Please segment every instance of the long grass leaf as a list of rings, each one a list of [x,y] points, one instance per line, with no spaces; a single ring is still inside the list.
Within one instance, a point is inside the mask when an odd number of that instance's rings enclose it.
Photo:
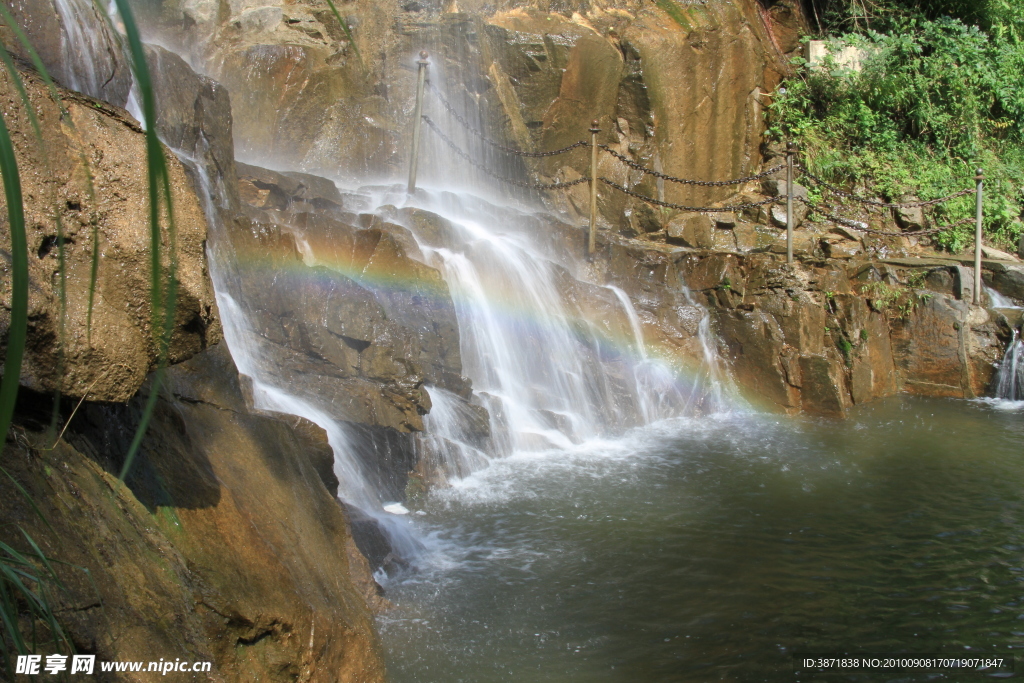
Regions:
[[[158,368],[153,377],[150,395],[120,474],[123,480],[129,472],[153,413],[163,376],[163,368],[166,364],[170,338],[168,331],[173,326],[176,292],[175,256],[172,252],[166,289],[161,285],[161,262],[160,195],[162,190],[168,216],[173,217],[168,170],[163,148],[157,136],[155,95],[140,34],[127,0],[113,0],[123,23],[131,58],[135,81],[142,98],[142,111],[146,133],[147,167],[149,195],[150,248],[152,328],[157,337],[159,356]],[[172,232],[169,246],[173,252],[174,241]]]
[[[60,111],[63,118],[69,119],[68,113],[55,83],[49,74],[41,58],[4,3],[0,2],[0,16],[13,32],[28,56],[30,61],[43,80]]]
[[[43,523],[56,535],[56,532],[35,502],[31,495],[27,491],[6,469],[0,466],[0,471],[7,477],[26,500]]]
[[[38,140],[42,141],[42,132],[35,109],[32,105],[20,74],[9,52],[0,40],[0,60],[2,60],[14,86],[18,93],[24,105],[31,124]]]
[[[50,580],[61,589],[66,591],[66,588],[54,570],[48,557],[44,554],[35,541],[27,532],[19,526],[19,530],[25,538],[32,548],[36,555],[43,564],[50,576]]]
[[[74,131],[75,127],[58,89],[37,52],[5,5],[0,1],[0,16],[12,30],[48,89],[52,98],[57,105],[66,124]],[[94,218],[92,223],[92,265],[88,297],[87,320],[87,342],[91,344],[91,327],[98,272],[99,256],[98,229]],[[91,206],[95,206],[95,190],[92,180],[91,166],[83,149],[79,149],[79,156],[84,168],[88,194]],[[29,116],[35,121],[35,112],[27,103],[27,96],[24,92],[23,88],[19,88],[29,110]],[[63,262],[63,241],[59,239],[59,257]],[[33,123],[38,139],[43,139],[37,123]],[[16,70],[12,62],[9,66],[5,60],[8,70]],[[21,83],[20,76],[15,79],[16,87]],[[62,288],[66,286],[62,277]],[[61,221],[58,214],[56,221]],[[57,229],[62,232],[61,225]],[[66,302],[61,303],[66,306]]]
[[[362,58],[347,22],[342,18],[333,1],[334,0],[327,0],[328,5],[338,21],[341,27],[361,64],[364,66]]]
[[[4,118],[0,115],[0,174],[3,180],[11,241],[11,264],[12,274],[11,297],[11,312],[3,379],[0,383],[0,438],[6,438],[14,410],[18,390],[27,329],[28,287],[28,259],[21,183],[17,163],[8,129]]]

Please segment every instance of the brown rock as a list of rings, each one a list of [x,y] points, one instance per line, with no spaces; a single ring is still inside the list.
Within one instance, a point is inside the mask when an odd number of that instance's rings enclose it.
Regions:
[[[23,182],[30,256],[30,321],[27,351],[22,371],[22,385],[47,393],[59,388],[65,396],[124,402],[133,395],[160,357],[151,326],[148,192],[144,135],[130,118],[66,92],[63,96],[71,121],[63,124],[57,106],[37,77],[23,74],[30,99],[37,112],[46,152],[42,151],[6,72],[0,79],[0,92],[7,103],[6,124],[11,128]],[[171,153],[166,153],[177,232],[178,291],[169,361],[182,361],[217,341],[221,335],[206,259],[207,223],[189,177]],[[55,341],[60,338],[58,216],[65,236],[64,269],[67,285],[67,313],[63,334],[66,343],[61,354]],[[100,248],[99,268],[89,328],[89,296],[93,249]],[[0,289],[0,329],[5,340],[11,291]],[[0,244],[10,250],[7,224],[0,226]],[[166,265],[160,275],[165,283],[169,275]],[[92,232],[94,223],[99,243],[94,245]]]
[[[670,220],[666,228],[668,241],[696,248],[709,249],[715,247],[715,229],[713,220],[706,214],[691,213],[679,215]]]
[[[927,223],[923,208],[919,207],[911,207],[909,208],[897,208],[893,209],[893,217],[899,227],[905,231],[916,231],[926,229]],[[907,201],[915,201],[917,198],[908,198]]]
[[[793,373],[786,373],[780,360],[784,349],[784,333],[772,315],[758,309],[751,311],[736,310],[724,311],[717,317],[717,328],[728,350],[728,356],[735,378],[753,400],[770,409],[791,412],[801,406],[800,392],[793,384]]]
[[[904,388],[908,392],[935,396],[966,397],[970,383],[964,326],[967,318],[968,305],[941,295],[936,295],[920,306],[907,318],[894,321],[892,325],[893,356]]]
[[[759,248],[759,237],[753,224],[742,222],[738,222],[733,229],[737,247],[738,250],[743,252],[752,251]]]
[[[846,240],[840,241],[826,241],[822,243],[826,254],[829,258],[840,259],[846,259],[855,257],[863,252],[862,245],[858,242]]]
[[[229,355],[221,346],[169,371],[171,391],[162,393],[131,473],[124,484],[114,476],[137,423],[146,396],[135,398],[127,407],[86,403],[55,448],[47,436],[24,430],[24,441],[35,456],[29,460],[4,452],[6,465],[43,508],[54,533],[35,516],[8,480],[0,483],[0,520],[18,520],[50,556],[69,564],[55,565],[68,590],[55,593],[56,609],[75,642],[84,643],[102,659],[155,661],[161,658],[213,662],[212,676],[228,680],[317,680],[328,670],[332,681],[384,681],[384,668],[363,591],[374,589],[366,566],[353,578],[347,548],[351,543],[346,516],[303,454],[309,443],[285,421],[238,411],[242,400]]]
[[[850,403],[845,384],[845,374],[841,362],[821,356],[803,354],[800,358],[802,381],[801,405],[805,412],[837,417],[845,417]]]
[[[1002,294],[1020,300],[1024,300],[1024,266],[1008,266],[997,269],[994,273],[993,278],[993,288]]]
[[[780,321],[787,344],[801,350],[801,353],[814,355],[821,354],[824,346],[825,310],[821,307],[811,302],[802,301],[793,305],[788,315],[782,316]]]

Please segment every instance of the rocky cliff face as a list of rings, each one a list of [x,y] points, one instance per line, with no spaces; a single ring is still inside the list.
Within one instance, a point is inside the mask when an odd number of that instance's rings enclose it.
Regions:
[[[153,47],[149,58],[161,67],[157,80],[161,133],[188,160],[188,167],[167,150],[177,231],[178,300],[169,371],[138,458],[126,484],[116,479],[151,388],[142,384],[158,360],[150,324],[145,149],[139,125],[119,107],[61,90],[65,117],[36,76],[22,73],[43,133],[40,142],[6,73],[2,82],[6,121],[13,135],[24,187],[30,251],[30,329],[18,411],[3,453],[4,467],[42,509],[44,524],[8,477],[0,487],[0,518],[29,532],[48,556],[70,563],[57,569],[68,590],[55,596],[58,617],[79,650],[105,659],[212,661],[214,680],[383,680],[383,669],[367,605],[379,605],[378,589],[349,532],[350,523],[338,501],[332,453],[323,430],[296,417],[255,414],[224,345],[206,255],[209,221],[238,211],[227,92],[208,79],[194,74],[180,58]],[[1,281],[0,333],[6,341],[10,302],[10,272]],[[98,276],[90,328],[88,311],[91,257],[98,242]],[[60,438],[50,428],[52,392],[61,389]],[[67,302],[61,327],[60,278],[66,279]],[[0,242],[9,253],[10,237],[3,226]],[[62,266],[57,236],[64,235]]]
[[[786,69],[786,53],[796,48],[802,17],[796,3],[780,3],[768,13],[754,0],[700,3],[618,1],[611,3],[520,3],[352,2],[341,7],[347,34],[327,6],[317,2],[218,5],[198,0],[162,4],[158,30],[192,51],[208,73],[227,86],[235,100],[237,149],[243,160],[330,175],[388,175],[404,165],[415,76],[415,56],[422,48],[432,52],[431,79],[446,84],[450,102],[493,136],[530,151],[556,148],[586,137],[592,119],[600,120],[603,141],[630,157],[674,175],[711,178],[740,176],[759,164],[762,99]],[[705,202],[726,198],[721,188],[644,187],[672,201]],[[530,168],[547,176],[585,171],[590,158],[582,151],[571,158]],[[636,230],[655,219],[647,209],[637,205],[627,223]],[[623,221],[623,198],[601,208],[613,226]],[[611,160],[601,172],[622,182],[628,175],[627,167]]]
[[[647,249],[645,263],[638,267],[636,258],[614,259],[621,246],[611,242],[606,248],[611,256],[607,276],[638,297],[650,320],[664,326],[678,313],[663,305],[683,282],[712,315],[722,352],[743,395],[759,408],[790,413],[803,412],[843,417],[851,406],[903,391],[922,395],[972,398],[987,395],[994,369],[1020,320],[1015,311],[970,305],[972,294],[959,287],[960,278],[974,277],[954,260],[808,261],[787,265],[782,257],[769,254],[731,254]],[[989,273],[1019,267],[995,262],[985,262]],[[644,305],[645,297],[657,306]]]

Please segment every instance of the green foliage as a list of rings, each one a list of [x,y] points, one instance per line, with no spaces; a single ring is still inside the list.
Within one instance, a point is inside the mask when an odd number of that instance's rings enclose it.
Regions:
[[[833,60],[786,82],[769,109],[769,132],[777,139],[798,141],[816,172],[832,182],[895,201],[912,194],[927,201],[972,186],[975,168],[984,168],[986,179],[984,208],[985,228],[991,241],[1014,246],[1024,226],[1024,44],[1020,39],[1024,25],[1024,3],[984,3],[987,30],[944,15],[929,19],[925,13],[904,8],[886,16],[888,32],[882,33],[870,28],[832,38],[833,51],[847,44],[863,48],[869,55],[860,73],[841,67]],[[974,216],[974,197],[967,196],[934,209],[935,222],[942,225]],[[955,252],[970,244],[972,228],[963,226],[939,235],[939,243]]]
[[[889,312],[900,318],[905,318],[921,304],[926,302],[931,298],[931,294],[915,292],[913,289],[899,285],[892,285],[882,281],[873,281],[861,285],[860,292],[868,297],[872,308],[878,312]]]
[[[14,410],[19,384],[21,365],[25,348],[28,313],[28,292],[29,284],[27,243],[20,177],[10,136],[4,119],[0,116],[0,170],[2,174],[7,210],[8,225],[11,237],[11,310],[3,377],[0,383],[0,435],[6,436]]]
[[[852,358],[853,344],[844,336],[840,336],[837,342],[837,346],[842,354],[845,362],[848,367],[852,366]]]
[[[944,16],[962,20],[966,24],[977,25],[985,30],[998,34],[1013,33],[1020,39],[1020,28],[1024,20],[1024,8],[1018,0],[810,0],[810,6],[819,31],[825,34],[867,30],[888,31],[897,23],[912,17],[923,17],[929,19],[937,19]]]

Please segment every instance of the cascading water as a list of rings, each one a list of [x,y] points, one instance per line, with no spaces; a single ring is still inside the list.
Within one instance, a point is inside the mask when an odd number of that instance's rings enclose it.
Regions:
[[[349,193],[353,211],[383,214],[396,207],[413,207],[435,213],[453,227],[441,244],[410,225],[426,263],[440,270],[453,298],[458,321],[464,374],[473,382],[472,404],[439,387],[427,387],[433,407],[425,422],[427,433],[418,439],[422,458],[434,461],[441,479],[457,480],[487,467],[496,458],[522,452],[563,451],[624,434],[628,429],[696,410],[715,411],[723,406],[721,375],[705,313],[698,329],[706,368],[696,380],[683,383],[668,364],[653,356],[643,337],[643,326],[630,298],[622,289],[587,282],[587,268],[577,254],[552,253],[536,235],[538,219],[528,211],[502,204],[501,191],[474,168],[453,176],[452,169],[467,167],[446,146],[425,132],[422,184],[436,187],[408,196],[399,188],[356,188]],[[175,150],[181,160],[193,171],[210,226],[210,268],[228,346],[240,372],[252,378],[252,399],[257,409],[303,416],[324,428],[334,452],[341,500],[374,518],[388,535],[396,554],[415,557],[420,547],[412,522],[390,513],[406,511],[381,489],[365,458],[356,453],[343,410],[312,392],[292,388],[254,319],[258,302],[249,301],[242,270],[221,216],[228,200],[220,179],[205,166],[203,149]],[[452,114],[434,101],[425,110],[448,129],[453,140],[506,178],[523,170],[514,163],[498,162],[479,140],[456,127]],[[76,23],[75,0],[60,0],[68,44],[76,64],[89,64],[88,56],[101,49]],[[596,323],[586,311],[586,301],[596,302],[622,320],[617,331]],[[97,74],[85,68],[71,81],[74,87],[98,95]],[[318,259],[299,229],[293,234],[309,266]],[[432,72],[432,87],[445,90],[440,64]],[[482,115],[466,112],[473,126],[484,129]],[[452,194],[452,184],[472,188],[472,193]],[[480,437],[480,420],[487,420],[489,436]]]
[[[1024,343],[1015,329],[1013,340],[1007,349],[998,369],[994,389],[995,397],[1012,401],[1024,401]]]

